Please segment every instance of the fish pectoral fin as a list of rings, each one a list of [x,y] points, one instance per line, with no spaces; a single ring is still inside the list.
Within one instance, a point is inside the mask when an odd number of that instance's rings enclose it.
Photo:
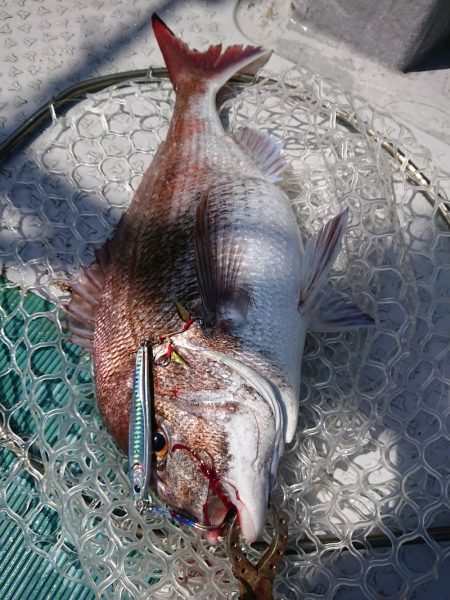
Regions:
[[[340,250],[342,238],[346,228],[348,217],[348,208],[332,219],[313,236],[306,244],[303,259],[303,271],[301,280],[300,299],[298,307],[300,314],[308,316],[310,328],[316,331],[336,331],[355,328],[371,327],[374,323],[372,318],[363,312],[354,304],[335,292],[331,293],[323,292],[323,284]]]
[[[328,292],[322,295],[309,314],[310,322],[310,329],[314,331],[326,331],[330,332],[337,331],[360,328],[369,328],[375,325],[374,319],[369,315],[365,313],[355,304],[349,300],[342,294],[335,292],[330,293]]]
[[[232,134],[233,139],[239,146],[250,158],[261,171],[267,181],[273,182],[278,181],[281,173],[289,165],[281,153],[281,145],[278,140],[266,132],[253,129],[249,127],[242,127]]]
[[[95,253],[96,260],[89,267],[83,266],[81,274],[76,282],[71,286],[72,290],[72,294],[69,303],[63,307],[68,314],[68,318],[64,324],[64,328],[72,334],[72,338],[74,342],[87,348],[92,349],[97,311],[98,306],[103,290],[105,274],[109,260],[108,241]]]
[[[200,201],[197,208],[194,233],[197,277],[204,310],[208,318],[216,324],[222,319],[238,317],[245,318],[250,301],[250,294],[245,285],[245,276],[243,262],[244,244],[237,225],[239,218],[239,199],[245,199],[246,189],[246,181],[223,184],[212,188]]]

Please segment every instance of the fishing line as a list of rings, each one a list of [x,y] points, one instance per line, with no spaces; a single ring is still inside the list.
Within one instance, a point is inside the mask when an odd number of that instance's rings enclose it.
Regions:
[[[218,526],[210,526],[199,523],[198,521],[186,515],[185,515],[174,509],[170,509],[166,507],[161,507],[157,505],[149,498],[148,499],[142,500],[135,503],[136,510],[145,518],[154,514],[162,515],[179,523],[202,531],[208,531],[217,530],[224,526],[225,522]]]

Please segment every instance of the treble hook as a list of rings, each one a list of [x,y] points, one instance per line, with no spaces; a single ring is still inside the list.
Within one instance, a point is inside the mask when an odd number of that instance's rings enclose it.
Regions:
[[[283,515],[278,515],[272,506],[272,518],[275,530],[272,540],[266,551],[255,566],[244,556],[239,539],[240,530],[239,526],[238,515],[236,514],[230,524],[227,536],[227,553],[231,561],[233,572],[239,583],[239,600],[273,600],[272,588],[277,569],[284,555],[288,539],[287,524],[287,518]]]

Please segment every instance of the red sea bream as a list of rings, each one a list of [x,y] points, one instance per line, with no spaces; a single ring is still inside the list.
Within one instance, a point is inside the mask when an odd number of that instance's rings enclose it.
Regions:
[[[307,329],[330,330],[370,326],[373,321],[352,304],[322,293],[323,283],[340,248],[347,221],[347,211],[335,217],[304,245],[289,200],[275,184],[285,164],[277,142],[266,133],[244,127],[231,134],[225,133],[216,110],[216,94],[234,73],[258,67],[270,57],[263,48],[211,46],[205,53],[191,50],[155,16],[152,24],[176,92],[176,104],[167,137],[158,150],[112,239],[97,254],[97,259],[75,285],[68,309],[79,323],[71,329],[75,338],[93,349],[97,399],[101,415],[120,446],[127,451],[132,383],[137,350],[143,339],[155,339],[153,370],[154,402],[152,419],[160,442],[151,462],[151,486],[158,496],[170,506],[213,528],[207,535],[213,541],[231,508],[237,509],[243,535],[250,543],[261,533],[280,457],[296,431],[302,356]]]

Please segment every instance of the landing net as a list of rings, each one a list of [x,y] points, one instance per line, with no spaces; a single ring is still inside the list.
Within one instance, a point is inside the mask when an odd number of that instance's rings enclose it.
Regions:
[[[289,547],[275,584],[274,597],[287,599],[436,598],[450,587],[449,499],[450,472],[450,230],[437,207],[430,203],[429,193],[446,200],[450,182],[406,128],[305,71],[291,70],[278,81],[260,81],[225,102],[220,114],[231,130],[245,125],[268,131],[280,139],[291,165],[280,184],[291,200],[305,239],[346,206],[351,210],[350,225],[330,282],[376,318],[376,330],[336,334],[310,334],[302,367],[301,411],[296,439],[282,459],[273,501],[289,518]],[[214,548],[199,539],[195,532],[157,515],[147,520],[133,508],[126,471],[127,461],[107,432],[96,410],[91,358],[66,339],[61,329],[64,283],[70,283],[114,229],[167,130],[175,99],[168,80],[149,79],[145,84],[118,85],[75,106],[0,169],[0,258],[5,269],[0,294],[0,525],[21,552],[0,551],[0,571],[20,593],[12,568],[3,570],[20,556],[41,558],[49,572],[56,572],[69,590],[84,582],[86,598],[235,599],[237,587],[222,544]],[[408,159],[429,179],[415,186],[408,177]],[[396,167],[382,145],[386,141],[405,158]],[[342,115],[352,116],[352,127]],[[258,557],[257,546],[249,554]]]

